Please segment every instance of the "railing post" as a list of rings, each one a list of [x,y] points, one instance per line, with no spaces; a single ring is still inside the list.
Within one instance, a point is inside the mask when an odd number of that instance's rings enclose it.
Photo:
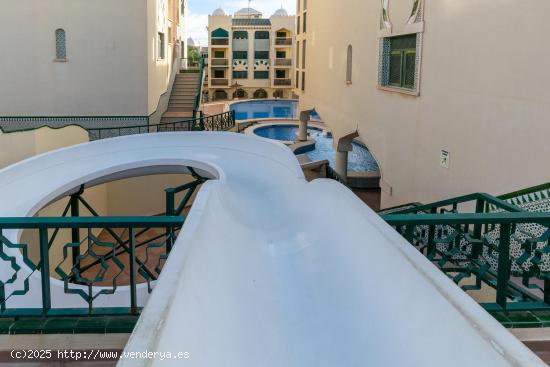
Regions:
[[[130,277],[130,306],[132,314],[138,314],[137,303],[136,276],[136,271],[135,267],[136,259],[135,248],[136,244],[135,235],[135,230],[132,226],[129,229],[129,241],[130,239],[129,248],[129,255]]]
[[[166,216],[175,216],[175,194],[173,190],[167,188],[166,193]],[[173,244],[173,227],[166,227],[166,253],[169,253],[171,251]]]
[[[427,248],[427,255],[428,259],[432,260],[435,256],[436,252],[435,239],[435,225],[429,225],[428,229]],[[436,214],[437,212],[437,208],[432,208],[430,211],[431,214]]]
[[[48,234],[48,229],[42,226],[39,230],[40,263],[41,276],[42,296],[42,304],[43,314],[46,315],[51,308],[50,276],[49,261]]]
[[[408,242],[414,245],[413,243],[414,239],[414,233],[415,225],[410,224],[405,226],[405,237]]]
[[[476,259],[481,255],[482,251],[482,245],[481,243],[479,244],[473,244],[472,251],[472,259]],[[481,240],[482,234],[483,224],[479,223],[474,225],[474,230],[473,235],[475,239]],[[485,207],[485,203],[482,199],[477,199],[476,204],[476,213],[484,213]]]
[[[6,307],[5,286],[3,282],[0,282],[0,312],[3,313],[5,312],[6,308]],[[0,242],[0,246],[3,246],[3,242],[1,240]],[[0,235],[2,235],[2,230],[0,227]]]
[[[496,303],[504,309],[507,307],[507,291],[511,268],[510,255],[510,247],[511,227],[511,223],[502,223],[500,226],[500,233],[497,277]]]
[[[83,191],[82,189],[77,193],[70,196],[71,217],[79,217],[79,197]],[[76,243],[80,244],[80,228],[71,228],[71,242],[76,244]],[[80,246],[72,248],[72,256],[73,266],[76,266],[78,262],[78,257],[80,254]]]

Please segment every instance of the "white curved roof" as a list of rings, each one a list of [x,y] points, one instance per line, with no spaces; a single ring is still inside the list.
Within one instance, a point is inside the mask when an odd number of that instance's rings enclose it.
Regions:
[[[252,8],[243,8],[241,9],[235,13],[236,16],[240,16],[255,15],[262,15],[262,13]]]
[[[195,41],[194,42],[193,38],[189,37],[187,40],[187,44],[190,46],[196,46]]]
[[[277,10],[273,15],[274,16],[288,16],[288,12],[283,8],[281,8]]]
[[[214,16],[226,16],[226,15],[225,11],[222,8],[218,8],[214,10],[212,14]]]

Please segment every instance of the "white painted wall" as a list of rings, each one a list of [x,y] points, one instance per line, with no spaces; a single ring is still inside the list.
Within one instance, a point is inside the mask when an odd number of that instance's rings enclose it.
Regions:
[[[426,1],[422,72],[419,98],[377,89],[378,69],[380,0],[355,0],[342,7],[320,0],[308,0],[306,92],[301,98],[303,107],[314,106],[336,135],[340,137],[357,130],[380,164],[383,176],[382,206],[414,201],[425,202],[476,191],[485,191],[498,194],[550,180],[547,158],[550,154],[548,117],[550,113],[550,74],[548,70],[549,49],[543,46],[550,31],[547,16],[550,12],[550,2],[543,0],[522,1],[518,0],[495,1],[455,0]],[[396,29],[402,29],[413,4],[413,0],[390,0],[390,17]],[[354,45],[353,84],[345,84],[346,49],[349,44]],[[450,169],[441,168],[439,159],[441,149],[450,151]]]
[[[146,2],[130,0],[5,0],[0,3],[0,43],[2,50],[0,61],[0,116],[50,116],[147,115],[147,69],[145,40]],[[58,27],[65,29],[67,44],[67,62],[55,62],[55,31]]]

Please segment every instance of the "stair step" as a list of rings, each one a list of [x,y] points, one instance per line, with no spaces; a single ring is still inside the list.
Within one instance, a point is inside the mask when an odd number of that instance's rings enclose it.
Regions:
[[[191,113],[190,118],[192,118],[192,109],[186,108],[174,107],[170,107],[167,112],[189,112]]]

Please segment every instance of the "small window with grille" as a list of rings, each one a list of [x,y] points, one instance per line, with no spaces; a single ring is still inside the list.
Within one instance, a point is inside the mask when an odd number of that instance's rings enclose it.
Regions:
[[[387,38],[383,39],[381,47],[381,57],[380,84],[383,86],[399,88],[416,91],[417,87],[417,81],[418,67],[417,63],[418,35],[416,34],[407,35]]]
[[[66,37],[65,30],[61,29],[57,29],[55,32],[56,54],[56,60],[60,61],[65,60],[66,60]]]

